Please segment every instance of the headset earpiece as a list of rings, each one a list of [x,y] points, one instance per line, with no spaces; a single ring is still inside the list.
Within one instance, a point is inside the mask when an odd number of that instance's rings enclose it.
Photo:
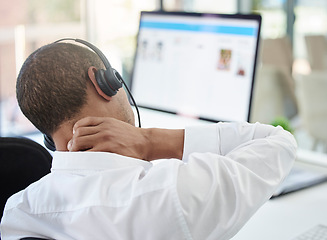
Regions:
[[[101,90],[108,96],[114,96],[117,92],[122,86],[122,85],[121,81],[118,80],[111,69],[106,70],[100,69],[96,71],[95,76],[97,82]]]
[[[55,143],[54,142],[52,138],[48,135],[44,134],[44,145],[49,149],[52,151],[55,151],[56,149]]]
[[[115,92],[115,94],[116,94],[118,90],[122,87],[122,81],[123,81],[121,77],[119,79],[117,76],[117,72],[119,77],[120,76],[118,72],[114,69],[113,68],[109,68],[104,72],[105,80],[106,78],[106,83],[108,87],[109,88]]]

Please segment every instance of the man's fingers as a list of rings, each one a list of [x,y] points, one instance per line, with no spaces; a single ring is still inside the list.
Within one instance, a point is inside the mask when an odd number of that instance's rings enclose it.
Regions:
[[[81,127],[96,126],[98,125],[103,121],[102,118],[98,117],[86,117],[81,119],[75,123],[73,129],[76,130],[76,129]]]
[[[82,126],[84,127],[79,127],[74,129],[73,134],[73,138],[86,136],[89,135],[94,135],[100,132],[101,128],[100,130],[97,126]]]
[[[104,145],[108,145],[107,143],[112,137],[109,130],[109,132],[104,129],[103,130],[99,129],[96,127],[84,127],[82,128],[78,128],[73,137],[70,141],[68,145],[70,151],[81,151],[90,150],[92,151],[103,150]]]
[[[93,139],[92,136],[86,135],[88,136],[84,136],[74,137],[68,142],[68,146],[67,147],[69,151],[84,151],[89,149],[93,147],[94,142],[91,140]]]

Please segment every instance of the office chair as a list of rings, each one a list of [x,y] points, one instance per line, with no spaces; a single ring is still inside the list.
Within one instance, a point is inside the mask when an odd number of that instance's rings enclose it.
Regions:
[[[326,71],[327,69],[327,41],[325,36],[323,35],[306,35],[304,37],[307,53],[307,57],[312,71]]]
[[[256,77],[253,96],[253,103],[251,115],[251,122],[255,122],[257,121],[270,124],[276,117],[280,117],[282,116],[291,119],[297,115],[298,111],[297,101],[295,93],[295,82],[292,75],[293,55],[290,40],[286,37],[280,37],[282,38],[268,39],[264,39],[262,42],[261,55],[261,66],[258,70],[258,73]]]
[[[313,71],[307,75],[297,75],[297,92],[299,104],[299,113],[303,126],[314,139],[314,143],[311,150],[316,150],[318,143],[322,143],[324,152],[327,152],[327,103],[327,96],[326,92],[327,86],[327,71]]]
[[[32,237],[25,237],[20,239],[21,240],[48,240],[44,238]]]
[[[43,147],[39,144],[29,139],[24,138],[0,137],[0,181],[1,185],[0,192],[0,209],[1,213],[0,217],[1,219],[5,204],[8,198],[15,193],[26,188],[27,186],[36,181],[50,172],[52,157],[50,153]]]

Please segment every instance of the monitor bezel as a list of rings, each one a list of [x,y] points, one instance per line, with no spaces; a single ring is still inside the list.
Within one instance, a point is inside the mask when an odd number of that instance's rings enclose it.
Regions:
[[[238,13],[234,14],[209,13],[192,12],[167,11],[141,11],[139,21],[138,32],[136,36],[136,44],[133,62],[133,65],[130,77],[129,85],[132,95],[133,93],[133,80],[135,68],[135,64],[137,57],[138,47],[139,41],[139,37],[141,22],[143,15],[160,15],[179,16],[202,17],[213,17],[231,19],[249,20],[253,20],[257,21],[258,25],[256,48],[254,59],[254,65],[253,70],[251,87],[249,104],[248,108],[247,121],[250,122],[251,118],[251,113],[254,91],[254,87],[256,75],[258,59],[260,44],[260,38],[262,19],[261,15],[257,14],[242,14]],[[155,111],[172,114],[179,115],[178,112],[171,111],[163,109],[150,107],[142,104],[140,106],[138,103],[138,107]],[[212,119],[201,116],[196,116],[197,119],[203,120],[211,122],[215,122],[226,121],[221,119]]]

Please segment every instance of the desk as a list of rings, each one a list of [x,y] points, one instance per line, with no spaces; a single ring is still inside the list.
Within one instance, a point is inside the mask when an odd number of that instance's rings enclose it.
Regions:
[[[327,182],[316,186],[270,200],[260,208],[257,212],[239,232],[231,240],[289,240],[306,231],[318,224],[322,224],[327,225]],[[327,172],[327,167],[320,167],[310,164],[297,161],[295,165],[319,171]]]

